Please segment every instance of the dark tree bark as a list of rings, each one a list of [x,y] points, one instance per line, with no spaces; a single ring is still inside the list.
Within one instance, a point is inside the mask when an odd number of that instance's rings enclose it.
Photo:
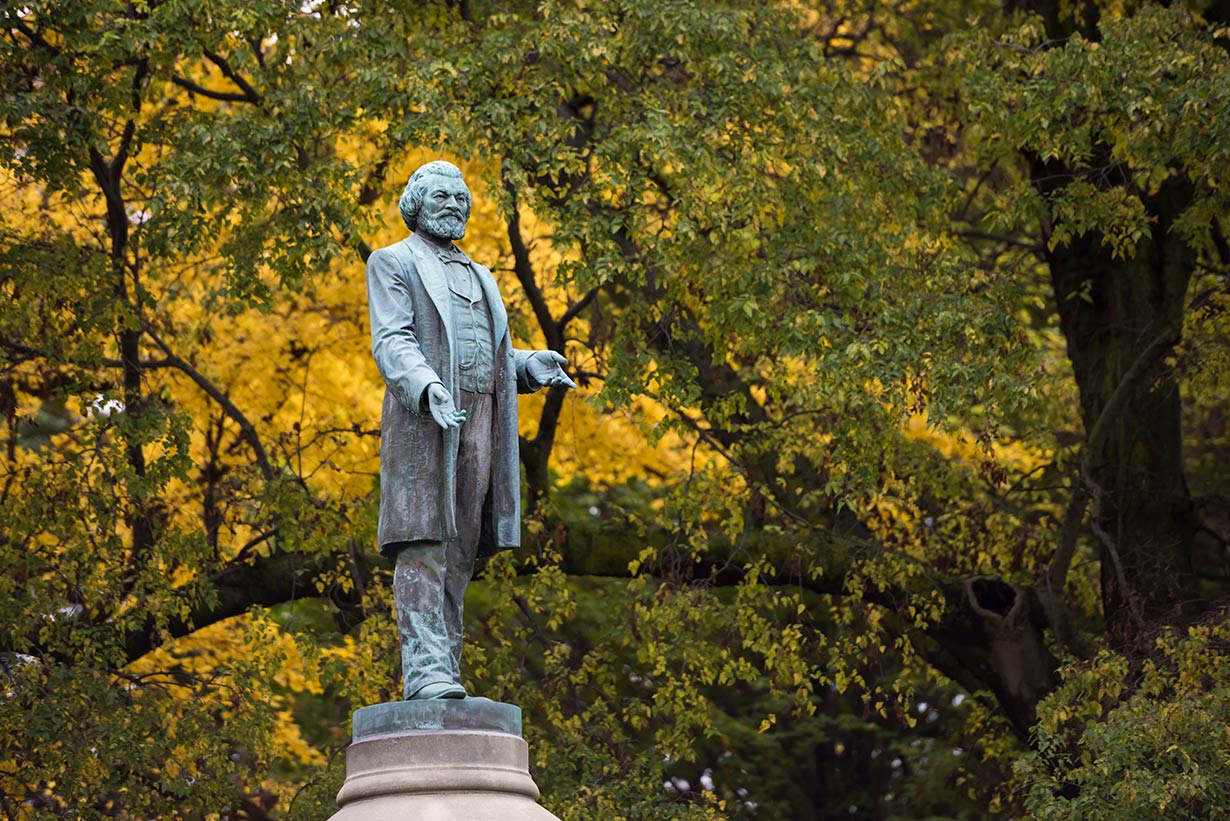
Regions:
[[[1180,335],[1188,287],[1195,261],[1188,244],[1170,229],[1189,199],[1189,184],[1177,178],[1168,181],[1156,195],[1141,195],[1152,224],[1152,236],[1141,240],[1132,255],[1116,260],[1098,233],[1090,233],[1046,253],[1062,328],[1079,391],[1086,436],[1084,462],[1090,470],[1081,479],[1093,502],[1090,525],[1098,539],[1102,571],[1103,604],[1108,636],[1116,645],[1127,645],[1144,622],[1169,619],[1197,598],[1191,551],[1200,528],[1184,478],[1181,436],[1181,410],[1178,373],[1164,361]],[[1050,182],[1072,172],[1035,160],[1030,171],[1043,194],[1055,189]]]
[[[1058,313],[1079,393],[1085,435],[1079,480],[1070,523],[1078,526],[1085,499],[1092,501],[1088,525],[1098,542],[1106,635],[1113,646],[1127,649],[1148,623],[1173,623],[1202,605],[1192,553],[1201,525],[1184,476],[1179,373],[1165,361],[1180,338],[1189,287],[1196,261],[1193,251],[1172,227],[1193,196],[1192,184],[1179,173],[1153,193],[1139,190],[1125,170],[1113,166],[1107,146],[1095,146],[1095,156],[1081,169],[1027,155],[1028,170],[1035,187],[1044,197],[1058,192],[1073,179],[1088,179],[1105,190],[1118,186],[1143,203],[1151,233],[1118,259],[1096,230],[1049,248],[1053,225],[1047,218],[1040,227]],[[1049,43],[1062,43],[1075,34],[1094,41],[1100,38],[1097,6],[1091,3],[1075,19],[1058,0],[1005,0],[1005,10],[1034,12],[1044,20]],[[1221,19],[1230,9],[1230,3],[1219,0],[1204,11],[1208,19]]]

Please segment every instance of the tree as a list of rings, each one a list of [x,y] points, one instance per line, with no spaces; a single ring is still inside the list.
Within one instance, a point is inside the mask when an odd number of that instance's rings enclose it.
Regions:
[[[10,572],[2,622],[11,689],[4,702],[7,769],[2,800],[10,818],[29,802],[55,813],[170,815],[238,801],[253,785],[246,770],[270,755],[271,690],[277,673],[264,657],[233,658],[213,669],[130,667],[161,643],[258,606],[284,602],[324,574],[347,581],[347,498],[367,493],[309,483],[343,445],[362,458],[364,429],[353,405],[304,402],[346,320],[329,316],[320,275],[356,235],[366,169],[339,155],[339,140],[359,127],[358,113],[338,87],[313,82],[327,61],[354,62],[344,20],[264,5],[42,3],[3,11],[5,170],[3,354],[6,442],[3,551]],[[356,595],[327,580],[322,589],[344,603]]]
[[[1136,663],[1160,630],[1217,614],[1225,446],[1226,103],[1223,33],[1185,10],[1089,13],[1077,21],[1048,6],[969,26],[998,7],[917,4],[887,15],[860,4],[626,3],[403,3],[33,5],[4,13],[6,188],[3,347],[7,447],[3,504],[10,597],[5,600],[7,809],[172,815],[211,805],[226,815],[278,812],[323,816],[340,772],[319,762],[345,742],[312,721],[394,693],[386,569],[370,557],[376,382],[352,367],[365,348],[359,268],[417,151],[443,147],[485,184],[467,248],[506,280],[518,339],[565,352],[594,396],[582,405],[555,391],[522,407],[530,551],[492,563],[472,589],[470,674],[483,692],[522,703],[547,802],[567,817],[784,817],[840,811],[825,790],[773,793],[822,772],[844,804],[875,817],[912,798],[954,815],[974,808],[927,793],[939,781],[989,799],[1006,774],[932,753],[975,742],[1001,765],[1037,744],[1025,771],[1067,790],[1095,781],[1065,766],[1062,753],[1095,741],[1078,674],[1058,666],[1110,646]],[[1157,690],[1177,702],[1223,691],[1176,674]],[[763,768],[758,757],[783,748],[799,771]],[[119,756],[135,737],[154,740],[141,756]],[[1216,630],[1186,654],[1216,653]],[[1099,661],[1103,684],[1125,667]],[[1138,727],[1128,709],[1116,733]]]
[[[1081,419],[1086,432],[1070,515],[1077,518],[1091,499],[1094,509],[1089,525],[1098,538],[1103,608],[1109,637],[1120,646],[1130,645],[1145,623],[1207,606],[1207,592],[1200,589],[1197,568],[1210,561],[1198,505],[1188,489],[1182,449],[1181,383],[1190,371],[1167,361],[1184,335],[1185,324],[1207,321],[1209,302],[1218,296],[1217,274],[1224,270],[1224,196],[1218,190],[1220,134],[1191,112],[1225,105],[1219,78],[1224,51],[1190,15],[1147,8],[1128,19],[1063,20],[1056,9],[1044,5],[1016,34],[1027,42],[1009,42],[981,51],[984,69],[970,74],[970,86],[989,80],[972,98],[987,111],[981,126],[991,132],[1003,127],[1003,146],[1017,153],[1032,191],[1017,213],[1031,208],[1080,398]],[[1057,557],[1051,581],[1060,588],[1071,548]]]
[[[1018,736],[1027,738],[1038,702],[1056,682],[1055,651],[1073,653],[1099,619],[1113,648],[1137,651],[1161,623],[1176,626],[1216,608],[1226,580],[1214,569],[1226,538],[1209,525],[1219,492],[1194,500],[1189,492],[1179,391],[1195,376],[1211,393],[1188,400],[1193,413],[1224,393],[1222,310],[1225,298],[1224,130],[1194,112],[1225,110],[1223,33],[1183,10],[1066,17],[1056,6],[1010,19],[1005,30],[978,27],[944,43],[900,40],[900,26],[831,28],[834,52],[861,38],[871,68],[821,62],[818,43],[790,36],[799,19],[681,6],[669,9],[680,30],[642,23],[634,8],[543,12],[521,76],[551,96],[512,120],[491,101],[503,91],[479,83],[488,47],[481,17],[471,17],[467,86],[455,92],[522,202],[553,226],[552,240],[582,261],[563,270],[565,280],[593,286],[621,311],[603,395],[620,404],[646,393],[670,408],[675,430],[691,432],[720,455],[707,500],[692,477],[674,509],[658,571],[720,584],[732,580],[730,548],[769,558],[776,580],[861,599],[914,622],[889,627],[939,670],[972,691],[990,690]],[[901,418],[924,408],[935,425],[976,432],[987,447],[983,481],[964,484],[957,459],[937,464],[901,438]],[[1086,528],[1096,545],[1101,611],[1067,612],[1092,588],[1068,575]],[[1030,371],[1035,364],[1071,369],[1081,414],[1065,414],[1061,380]],[[930,539],[926,523],[944,518],[962,487],[977,499]],[[922,104],[890,103],[880,89],[915,92],[929,78],[937,91]],[[1182,339],[1217,364],[1194,368],[1171,357]],[[1034,449],[1010,462],[991,448],[998,438]],[[756,67],[756,94],[736,81],[743,56]],[[1050,433],[1057,418],[1076,431],[1079,449]],[[1043,297],[1041,316],[1013,316],[1023,300]],[[1061,491],[1033,491],[1028,478],[1038,472]],[[1054,329],[1063,335],[1064,360],[1049,359]],[[621,35],[654,47],[620,52]],[[811,670],[818,682],[842,674],[840,657],[828,673]],[[695,525],[720,509],[724,527]],[[763,315],[791,317],[788,327],[759,321]],[[886,528],[881,521],[894,507],[907,513]],[[591,60],[559,54],[575,42]],[[897,128],[914,128],[914,141],[896,140]],[[1036,500],[1016,502],[1023,484]]]

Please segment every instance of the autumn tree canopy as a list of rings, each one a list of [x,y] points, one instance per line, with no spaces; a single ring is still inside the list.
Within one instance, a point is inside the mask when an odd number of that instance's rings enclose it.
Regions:
[[[340,779],[350,711],[399,693],[387,563],[374,553],[380,382],[369,356],[362,270],[368,251],[401,235],[395,199],[410,170],[431,157],[458,161],[476,193],[466,250],[500,278],[517,342],[563,352],[582,387],[521,400],[526,548],[486,564],[467,599],[467,690],[521,705],[543,803],[563,819],[973,816],[990,810],[1053,817],[1207,817],[1227,804],[1230,671],[1225,614],[1230,540],[1230,243],[1230,5],[1069,2],[613,2],[99,2],[1,8],[0,284],[0,554],[8,571],[0,579],[0,807],[7,818],[327,818]]]

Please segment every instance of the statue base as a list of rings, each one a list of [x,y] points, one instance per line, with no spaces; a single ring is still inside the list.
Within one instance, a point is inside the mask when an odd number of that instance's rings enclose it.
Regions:
[[[483,698],[386,702],[358,709],[352,718],[353,740],[347,752],[347,777],[336,799],[340,809],[329,821],[389,821],[393,819],[417,819],[421,821],[559,821],[536,802],[540,794],[528,771],[528,746],[521,736],[521,708]]]

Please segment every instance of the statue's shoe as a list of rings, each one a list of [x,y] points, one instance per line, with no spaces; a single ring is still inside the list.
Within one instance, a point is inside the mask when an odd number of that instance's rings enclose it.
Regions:
[[[461,685],[446,681],[432,682],[424,686],[411,695],[408,700],[445,699],[462,699],[466,697],[466,692]]]

